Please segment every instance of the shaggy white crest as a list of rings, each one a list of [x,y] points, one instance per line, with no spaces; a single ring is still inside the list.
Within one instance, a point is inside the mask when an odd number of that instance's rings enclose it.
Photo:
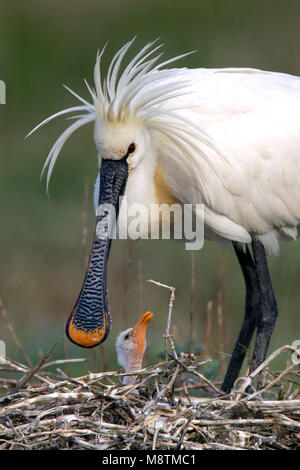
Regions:
[[[62,110],[44,120],[31,131],[28,136],[36,130],[54,118],[70,113],[79,112],[78,116],[71,116],[76,121],[68,127],[55,142],[49,153],[44,165],[42,172],[48,167],[47,180],[47,187],[57,158],[63,146],[67,140],[77,129],[86,124],[95,121],[100,125],[109,122],[125,122],[133,119],[141,121],[150,129],[160,132],[166,139],[170,154],[175,158],[188,158],[195,163],[195,169],[199,167],[195,159],[195,150],[198,159],[202,157],[212,170],[216,173],[216,162],[211,162],[207,155],[203,152],[203,144],[212,148],[220,154],[211,138],[193,122],[192,122],[175,112],[180,109],[185,109],[184,105],[178,105],[176,98],[192,93],[188,86],[191,82],[191,76],[185,73],[187,69],[171,69],[159,70],[163,67],[191,53],[183,54],[155,65],[162,54],[154,55],[163,45],[153,47],[156,41],[147,44],[128,64],[120,74],[120,68],[123,60],[134,39],[124,45],[114,56],[109,66],[106,78],[102,83],[100,63],[106,46],[97,55],[94,71],[94,81],[95,89],[91,88],[85,79],[86,84],[92,99],[92,103],[88,102],[66,86],[66,88],[83,104]],[[208,190],[204,176],[199,174],[200,179],[209,196],[210,191]]]

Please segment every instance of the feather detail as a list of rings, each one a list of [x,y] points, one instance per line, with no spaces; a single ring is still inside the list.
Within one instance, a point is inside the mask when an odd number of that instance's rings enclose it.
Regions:
[[[217,154],[221,155],[212,139],[201,129],[175,111],[180,109],[177,99],[193,92],[189,86],[193,79],[186,73],[186,69],[161,69],[177,60],[182,59],[193,52],[189,52],[158,63],[162,53],[155,55],[163,45],[156,45],[157,41],[150,42],[143,47],[127,65],[121,74],[121,69],[124,59],[135,39],[134,38],[122,47],[113,57],[108,69],[106,79],[101,80],[101,62],[106,46],[97,54],[94,70],[94,89],[84,80],[92,100],[92,104],[64,85],[67,90],[83,104],[79,106],[74,106],[58,112],[49,117],[36,126],[28,135],[32,133],[50,121],[65,114],[76,112],[82,112],[77,116],[72,115],[71,119],[78,119],[63,132],[52,147],[44,165],[42,172],[48,167],[47,180],[47,188],[57,158],[63,146],[67,140],[77,129],[86,124],[95,121],[100,125],[109,122],[125,122],[132,119],[139,120],[148,127],[160,132],[169,138],[169,144],[178,147],[172,150],[178,154],[178,149],[185,152],[183,157],[195,160],[195,152],[211,169],[217,173],[216,162],[211,160],[205,152],[205,146],[215,150]],[[205,185],[205,176],[201,175],[201,180]],[[208,188],[206,188],[207,196],[211,199],[213,195],[208,196]]]
[[[64,131],[54,144],[49,153],[42,170],[41,177],[42,177],[46,168],[48,167],[47,178],[47,191],[48,189],[49,183],[52,172],[58,156],[63,146],[68,139],[76,130],[89,122],[93,122],[95,118],[93,114],[89,114],[84,117],[81,117],[78,119]]]

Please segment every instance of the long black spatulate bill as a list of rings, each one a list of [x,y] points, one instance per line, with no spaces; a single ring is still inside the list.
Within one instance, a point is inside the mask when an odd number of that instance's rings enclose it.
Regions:
[[[99,208],[97,218],[97,227],[101,226],[101,236],[98,237],[99,230],[95,231],[90,257],[84,281],[79,296],[66,324],[66,333],[69,339],[74,343],[82,347],[91,348],[96,346],[104,341],[109,333],[111,325],[111,318],[107,296],[106,278],[107,274],[107,264],[111,242],[111,232],[114,223],[117,219],[119,211],[119,199],[124,193],[127,181],[128,173],[127,157],[126,156],[119,160],[102,160],[100,171],[99,200]]]

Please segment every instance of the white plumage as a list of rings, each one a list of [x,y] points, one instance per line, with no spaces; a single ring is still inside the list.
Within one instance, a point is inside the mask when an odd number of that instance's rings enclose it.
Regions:
[[[41,123],[34,130],[56,117],[75,112],[75,122],[56,140],[43,167],[48,167],[47,185],[59,153],[69,136],[83,125],[94,121],[94,138],[98,153],[100,170],[95,187],[95,206],[109,203],[117,207],[117,198],[125,192],[128,210],[138,202],[148,209],[155,204],[204,204],[204,237],[233,245],[246,283],[245,317],[222,386],[224,393],[230,391],[238,375],[255,329],[257,333],[250,373],[264,361],[278,311],[268,269],[265,249],[277,254],[280,240],[295,240],[300,234],[300,78],[285,74],[245,68],[208,69],[162,69],[182,56],[155,65],[161,55],[152,56],[161,47],[151,43],[145,46],[121,72],[121,64],[132,42],[131,40],[114,55],[105,80],[101,78],[100,64],[103,51],[98,54],[94,71],[95,91],[87,84],[92,100],[91,104],[72,91],[82,104],[58,112]],[[71,341],[84,347],[92,347],[103,342],[109,333],[111,320],[106,292],[106,267],[110,243],[94,239],[89,266],[77,301],[67,323],[67,334]],[[152,227],[146,224],[139,236],[147,238]],[[119,220],[126,225],[122,217],[123,203]]]
[[[121,158],[131,141],[138,145],[131,164],[138,170],[130,174],[126,192],[128,199],[148,205],[155,201],[155,188],[150,182],[158,162],[166,182],[176,199],[183,203],[205,203],[205,238],[232,240],[249,243],[253,234],[259,239],[269,251],[277,252],[279,239],[296,239],[299,235],[300,207],[300,78],[289,75],[246,68],[208,69],[160,69],[181,56],[154,66],[159,57],[151,58],[159,48],[149,44],[128,64],[119,78],[121,62],[132,43],[130,40],[113,58],[106,79],[101,83],[100,63],[103,50],[97,57],[94,74],[95,91],[88,86],[93,102],[89,103],[72,92],[83,104],[59,112],[44,121],[32,131],[54,118],[72,112],[84,112],[58,139],[50,152],[44,168],[48,167],[48,182],[58,155],[63,145],[71,134],[84,124],[95,121],[95,142],[99,152],[99,158]],[[142,159],[144,168],[138,168]]]

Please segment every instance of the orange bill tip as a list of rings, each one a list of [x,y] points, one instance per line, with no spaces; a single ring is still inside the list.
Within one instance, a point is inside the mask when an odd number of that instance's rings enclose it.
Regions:
[[[138,350],[141,355],[144,353],[146,337],[146,333],[147,327],[151,320],[152,320],[153,316],[152,312],[149,311],[144,314],[139,322],[133,329],[133,335],[135,336],[138,349]]]
[[[89,348],[93,347],[97,345],[102,342],[106,335],[106,329],[104,325],[101,329],[97,329],[90,331],[82,329],[78,329],[71,321],[68,326],[67,333],[71,341],[76,344],[82,347]]]
[[[143,315],[141,320],[139,321],[145,323],[148,325],[148,323],[152,320],[153,316],[152,312],[149,311],[147,312]]]

